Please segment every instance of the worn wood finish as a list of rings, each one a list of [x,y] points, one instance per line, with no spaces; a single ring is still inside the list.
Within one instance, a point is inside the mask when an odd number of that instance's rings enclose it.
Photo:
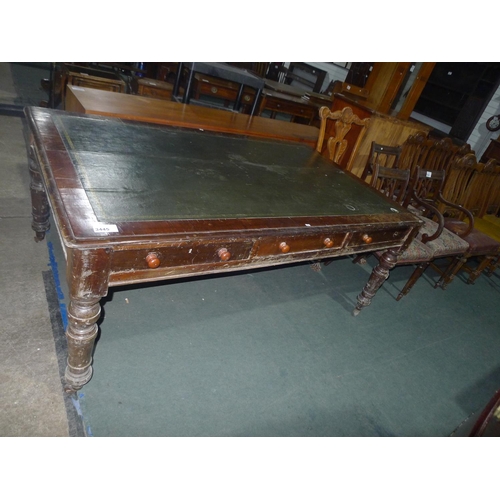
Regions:
[[[354,315],[369,304],[394,263],[399,250],[408,243],[419,223],[416,217],[326,160],[311,148],[299,143],[271,141],[244,136],[145,124],[38,108],[26,108],[26,116],[32,136],[30,164],[34,210],[34,230],[40,240],[48,228],[48,200],[67,260],[67,276],[70,295],[68,326],[68,363],[66,371],[66,391],[71,392],[82,387],[92,377],[92,353],[100,310],[99,302],[112,286],[252,269],[378,250],[388,251],[359,296]]]
[[[223,110],[212,109],[199,106],[184,105],[179,103],[126,94],[118,94],[97,90],[68,86],[66,101],[66,110],[80,113],[113,117],[143,122],[220,132],[242,134],[250,136],[267,138],[305,143],[314,147],[317,142],[319,131],[316,127],[300,124],[274,120],[262,117],[245,115]]]

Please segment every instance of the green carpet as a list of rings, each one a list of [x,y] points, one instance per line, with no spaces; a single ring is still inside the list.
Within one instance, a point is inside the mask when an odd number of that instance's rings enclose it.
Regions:
[[[354,265],[349,258],[341,258],[315,272],[308,263],[252,272],[117,289],[103,302],[103,319],[94,357],[94,378],[77,395],[87,435],[100,436],[447,436],[486,404],[500,385],[500,367],[497,354],[500,347],[499,322],[500,276],[480,277],[475,285],[467,285],[459,276],[446,291],[432,288],[430,271],[400,303],[394,299],[411,272],[411,267],[396,267],[371,304],[356,318],[350,313],[375,261],[371,259],[366,266]],[[55,252],[62,278],[61,250]]]

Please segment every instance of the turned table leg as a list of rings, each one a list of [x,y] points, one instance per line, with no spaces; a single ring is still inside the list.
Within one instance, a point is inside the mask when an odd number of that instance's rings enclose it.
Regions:
[[[102,297],[107,296],[110,259],[110,250],[106,248],[82,249],[68,248],[67,277],[70,293],[70,300],[68,308],[68,323],[66,334],[68,349],[68,356],[65,377],[65,391],[69,393],[77,391],[92,378],[92,360],[94,345],[98,332],[97,322],[100,316],[101,308],[99,303]]]
[[[68,310],[68,325],[66,334],[68,345],[68,356],[67,365],[65,373],[65,391],[69,393],[74,392],[82,388],[92,377],[92,356],[94,344],[98,331],[97,322],[99,318],[101,310],[98,298],[88,299],[71,298]]]
[[[389,276],[390,270],[396,266],[397,258],[401,250],[399,249],[388,249],[381,257],[377,266],[373,270],[369,279],[369,280],[357,298],[357,304],[352,315],[357,316],[363,308],[369,305],[378,290]]]
[[[29,158],[30,186],[32,205],[32,227],[35,232],[35,241],[40,241],[44,239],[46,231],[50,228],[49,217],[50,211],[47,196],[43,184],[39,165],[36,156],[33,145],[31,145],[29,149]]]

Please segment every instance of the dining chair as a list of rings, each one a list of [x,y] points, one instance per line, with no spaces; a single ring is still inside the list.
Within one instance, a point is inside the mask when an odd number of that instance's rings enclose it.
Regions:
[[[414,208],[414,212],[421,219],[422,225],[418,233],[408,246],[401,251],[397,258],[396,266],[411,265],[417,266],[395,300],[399,300],[408,294],[418,280],[435,259],[445,256],[461,255],[467,250],[468,246],[463,240],[443,227],[444,222],[442,216],[438,223],[423,215]],[[423,187],[414,182],[409,187],[410,177],[410,171],[384,167],[375,164],[371,184],[376,189],[394,201],[402,205],[413,200],[420,206],[423,202],[418,198],[419,194],[417,188]],[[372,254],[380,261],[385,251],[377,251]],[[430,205],[424,209],[429,213],[438,212],[435,208]],[[353,263],[365,261],[365,255],[354,258]]]
[[[326,134],[333,129],[329,125],[330,120],[334,123],[333,134],[326,140],[326,147],[329,159],[340,165],[344,163],[343,160],[346,151],[350,150],[349,157],[345,163],[345,169],[351,171],[353,161],[359,148],[360,144],[371,118],[366,118],[362,119],[357,116],[350,107],[344,107],[342,110],[332,111],[326,106],[322,106],[319,110],[319,116],[321,121],[319,134],[316,149],[320,154],[324,152],[325,147],[324,143]],[[353,140],[352,148],[348,141],[347,136],[351,130],[353,125],[360,127],[357,137]]]
[[[451,259],[450,264],[444,268],[438,267],[435,263],[431,263],[432,268],[437,271],[440,276],[434,287],[444,289],[450,284],[461,269],[469,274],[467,283],[472,284],[477,278],[493,261],[500,252],[500,243],[474,227],[474,217],[470,210],[460,205],[449,202],[441,195],[445,179],[445,170],[432,171],[424,170],[418,167],[416,176],[405,201],[404,206],[424,217],[430,216],[428,224],[437,224],[442,227],[443,233],[448,236],[442,255],[436,247],[434,257],[446,257]],[[460,213],[460,217],[445,217],[447,207],[456,213]],[[465,264],[473,258],[477,258],[481,261],[475,268]],[[460,240],[466,243],[465,249],[454,248]],[[454,242],[449,236],[454,235],[460,239]],[[437,242],[428,243],[432,247],[436,246]],[[430,219],[430,217],[435,217],[437,222]]]
[[[377,164],[382,167],[397,169],[402,150],[401,146],[388,146],[372,141],[370,151],[367,162],[361,175],[361,179],[365,181],[369,175],[373,175],[374,165]]]

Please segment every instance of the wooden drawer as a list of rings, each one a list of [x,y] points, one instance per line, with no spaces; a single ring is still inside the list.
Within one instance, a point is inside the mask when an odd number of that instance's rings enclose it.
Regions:
[[[72,85],[77,86],[96,89],[122,93],[126,92],[125,91],[125,82],[117,80],[115,81],[108,79],[93,77],[89,75],[82,75],[70,75],[68,78],[67,83]]]
[[[164,82],[151,79],[139,79],[137,82],[137,94],[143,96],[158,98],[163,99],[170,100],[172,95],[173,85],[167,82]]]
[[[229,101],[235,101],[237,97],[239,89],[239,85],[234,83],[205,76],[196,74],[194,78],[193,93],[195,99],[199,99],[201,95],[206,95]],[[244,89],[241,100],[242,104],[252,104],[255,96],[254,91]]]
[[[347,248],[356,248],[367,247],[367,250],[381,244],[394,243],[394,246],[399,246],[403,243],[408,232],[408,230],[399,229],[395,228],[390,230],[369,230],[357,232],[353,232],[347,243]]]
[[[253,244],[252,240],[240,241],[184,242],[177,244],[153,246],[132,250],[114,251],[112,258],[112,266],[113,272],[120,272],[133,269],[139,271],[144,270],[220,263],[245,260],[249,258]]]
[[[281,112],[283,113],[306,118],[313,118],[317,112],[317,108],[313,108],[306,105],[302,105],[295,103],[288,102],[271,98],[273,99],[267,99],[264,108],[271,111]]]
[[[262,238],[257,241],[255,253],[256,257],[271,256],[281,256],[289,254],[291,255],[299,253],[325,251],[342,248],[345,240],[346,233],[321,234],[310,235],[291,235],[289,236]]]

